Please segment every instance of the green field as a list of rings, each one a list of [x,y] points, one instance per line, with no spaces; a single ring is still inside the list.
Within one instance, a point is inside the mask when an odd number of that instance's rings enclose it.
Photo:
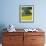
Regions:
[[[32,15],[28,15],[30,16],[22,16],[21,19],[24,20],[32,20]]]

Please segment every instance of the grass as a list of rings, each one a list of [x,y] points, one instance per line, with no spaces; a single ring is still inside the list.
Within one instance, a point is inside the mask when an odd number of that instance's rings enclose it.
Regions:
[[[32,20],[32,15],[28,15],[30,16],[22,16],[21,19],[24,20]]]

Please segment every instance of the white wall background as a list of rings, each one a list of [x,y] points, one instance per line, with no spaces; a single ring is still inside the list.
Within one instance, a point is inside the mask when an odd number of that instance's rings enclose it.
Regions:
[[[31,27],[29,28],[34,27],[43,27],[41,28],[46,29],[46,20],[45,22],[46,18],[46,7],[45,3],[46,5],[46,0],[0,0],[0,24],[5,24],[5,26],[10,25],[8,24],[12,24],[17,28],[27,28]],[[34,5],[34,22],[32,23],[20,23],[19,20],[19,5]]]

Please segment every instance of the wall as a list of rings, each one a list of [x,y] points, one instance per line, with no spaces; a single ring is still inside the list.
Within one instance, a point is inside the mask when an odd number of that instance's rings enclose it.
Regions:
[[[13,24],[16,28],[21,28],[19,29],[26,28],[36,28],[37,27],[42,28],[46,33],[46,20],[45,22],[46,18],[46,7],[45,3],[46,5],[46,0],[0,0],[0,32],[3,26],[3,29],[5,27],[9,25],[9,24]],[[20,23],[19,20],[19,5],[34,5],[34,22],[32,23]]]
[[[46,15],[45,11],[46,13],[46,8],[45,3],[46,1],[38,0],[16,0],[18,1],[14,0],[1,0],[0,3],[1,1],[0,5],[1,3],[1,7],[0,11],[1,9],[0,13],[1,11],[0,18],[0,26],[2,24],[6,26],[10,24],[12,24],[17,28],[28,28],[31,27],[29,28],[34,27],[39,27],[40,26],[46,28],[46,22],[43,20],[46,20]],[[32,23],[20,23],[19,20],[19,5],[34,5],[34,22]],[[16,19],[17,19],[17,20],[16,21]]]

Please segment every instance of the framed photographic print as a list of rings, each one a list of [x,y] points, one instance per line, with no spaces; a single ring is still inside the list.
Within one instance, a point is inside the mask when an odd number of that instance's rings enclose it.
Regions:
[[[20,14],[19,19],[20,17],[20,22],[28,22],[26,23],[31,22],[33,22],[34,10],[34,5],[20,5],[19,12],[19,16]]]

